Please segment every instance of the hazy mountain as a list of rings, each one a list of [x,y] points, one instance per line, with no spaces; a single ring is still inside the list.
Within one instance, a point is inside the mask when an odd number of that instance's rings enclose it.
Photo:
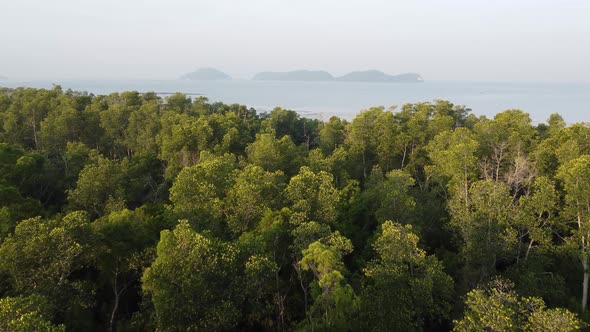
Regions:
[[[331,81],[335,78],[329,73],[325,71],[296,70],[298,71],[282,72],[261,72],[256,74],[252,79],[255,80],[284,81]]]
[[[398,75],[389,75],[380,71],[376,70],[358,71],[352,72],[340,77],[335,77],[325,71],[296,70],[298,71],[282,72],[260,72],[251,79],[256,80],[281,81],[337,81],[360,82],[398,82],[402,83],[409,82],[423,82],[422,78],[419,74],[409,73]]]
[[[180,77],[182,79],[193,80],[229,80],[232,78],[225,73],[217,69],[213,68],[200,68],[195,71],[186,74]]]
[[[340,77],[337,77],[336,80],[341,81],[368,82],[423,82],[422,78],[419,74],[413,73],[409,73],[397,75],[390,75],[377,70],[369,70],[365,71],[358,71],[352,72]]]

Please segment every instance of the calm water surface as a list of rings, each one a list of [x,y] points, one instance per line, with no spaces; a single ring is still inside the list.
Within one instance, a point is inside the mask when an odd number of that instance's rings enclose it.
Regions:
[[[227,103],[240,103],[261,111],[267,111],[277,106],[298,111],[304,116],[326,119],[333,114],[350,120],[361,110],[373,106],[389,106],[439,99],[445,99],[457,104],[471,108],[474,114],[490,116],[507,109],[520,109],[529,113],[535,123],[544,122],[551,113],[560,113],[568,123],[581,122],[590,122],[590,83],[518,83],[484,82],[434,81],[406,84],[392,83],[338,82],[282,82],[238,80],[230,81],[145,80],[62,80],[53,82],[47,81],[6,81],[0,81],[0,86],[13,87],[24,86],[50,89],[53,83],[59,84],[65,89],[69,88],[96,94],[105,94],[126,90],[193,93],[204,95],[211,101],[221,101]]]

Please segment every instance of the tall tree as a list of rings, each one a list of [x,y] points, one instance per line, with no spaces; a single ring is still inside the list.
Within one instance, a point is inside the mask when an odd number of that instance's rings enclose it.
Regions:
[[[272,172],[267,172],[255,165],[247,165],[237,176],[234,185],[228,190],[224,205],[224,212],[227,217],[227,222],[230,229],[234,234],[240,234],[245,231],[250,230],[261,220],[267,209],[278,209],[278,199],[268,199],[279,197],[281,193],[280,181],[283,176],[282,171]]]
[[[108,159],[97,155],[95,164],[87,164],[80,173],[75,189],[68,191],[68,200],[72,207],[76,209],[83,209],[96,216],[101,216],[111,211],[124,207],[125,189],[124,178],[126,171],[126,164]]]
[[[361,172],[363,177],[366,178],[372,168],[376,154],[377,138],[374,134],[377,124],[377,120],[384,111],[384,107],[376,107],[368,110],[361,111],[349,125],[346,140],[352,156],[360,159]]]
[[[224,234],[225,230],[223,203],[227,192],[234,184],[236,172],[235,156],[231,155],[216,157],[202,152],[199,164],[184,168],[177,177],[170,190],[170,200],[174,205],[174,211],[180,218],[187,219],[200,231],[209,230],[218,235]]]
[[[344,143],[345,137],[345,129],[347,122],[333,115],[327,122],[323,122],[320,128],[319,139],[319,146],[321,150],[324,154],[329,154]]]
[[[421,331],[425,325],[435,325],[449,319],[453,294],[453,280],[443,272],[442,265],[435,256],[427,256],[425,252],[418,247],[418,236],[412,232],[412,226],[387,221],[382,224],[380,233],[373,246],[376,256],[367,266],[364,270],[365,277],[362,296],[362,328],[378,331]]]
[[[469,203],[468,193],[470,184],[477,178],[477,157],[476,152],[479,146],[472,132],[466,128],[458,128],[453,131],[445,131],[434,137],[427,148],[429,152],[429,156],[432,161],[432,165],[427,166],[427,171],[445,186],[465,204]]]
[[[513,220],[514,208],[508,186],[500,182],[488,180],[475,182],[470,188],[469,193],[470,200],[467,209],[456,209],[452,211],[452,225],[458,229],[463,241],[462,252],[467,263],[475,272],[475,280],[480,281],[495,272],[498,261],[506,258],[511,253],[516,240],[512,235],[511,228]]]
[[[181,221],[173,231],[163,230],[157,249],[157,257],[153,264],[146,270],[142,278],[144,290],[150,295],[155,309],[157,324],[160,329],[183,331],[190,330],[224,330],[235,329],[240,317],[240,313],[237,309],[236,293],[237,253],[235,248],[218,240],[208,238],[192,230],[187,221]]]
[[[294,175],[298,171],[301,164],[299,148],[294,143],[290,136],[286,135],[279,139],[275,138],[273,132],[269,133],[256,134],[256,140],[246,148],[247,157],[249,162],[263,168],[264,170],[272,172],[279,170],[290,176]]]
[[[534,182],[531,194],[519,198],[517,208],[514,227],[516,231],[518,242],[516,257],[518,263],[522,259],[526,261],[534,247],[549,247],[552,242],[552,235],[557,207],[559,200],[557,191],[552,181],[545,177],[539,177]]]
[[[572,236],[568,239],[575,249],[583,268],[583,277],[582,300],[581,305],[582,311],[586,311],[588,296],[588,289],[590,274],[590,155],[583,155],[561,166],[558,173],[558,177],[563,183],[566,193],[565,197],[566,205],[564,213],[572,226]]]
[[[161,124],[160,121],[160,103],[154,100],[143,104],[139,109],[131,112],[128,119],[128,124],[124,132],[124,144],[132,153],[147,154],[154,154],[158,151],[157,138],[160,131]]]
[[[308,167],[304,166],[296,176],[292,177],[286,189],[286,194],[287,198],[292,205],[292,209],[295,213],[291,220],[296,224],[306,221],[314,221],[326,224],[331,224],[336,221],[337,213],[337,205],[340,199],[339,192],[333,185],[333,177],[328,173],[321,171],[317,173],[312,172]]]
[[[147,223],[153,221],[141,208],[134,211],[124,210],[111,213],[97,220],[92,224],[97,238],[97,266],[101,273],[101,278],[104,282],[105,293],[110,294],[109,299],[110,309],[107,315],[107,328],[110,332],[115,329],[119,311],[125,294],[134,288],[140,280],[142,273],[151,261],[154,242],[150,227]]]
[[[5,239],[0,247],[0,271],[8,276],[8,280],[13,289],[21,295],[39,294],[46,298],[59,316],[68,315],[78,308],[88,307],[92,300],[92,292],[88,292],[87,287],[77,274],[90,264],[93,258],[93,254],[91,249],[94,242],[87,216],[84,212],[76,211],[56,220],[43,220],[39,218],[28,219],[21,222],[17,225],[14,234]]]
[[[400,169],[390,171],[384,176],[380,167],[375,165],[365,185],[365,189],[360,196],[369,213],[374,216],[377,222],[381,223],[387,220],[395,220],[404,224],[412,222],[412,218],[416,203],[414,199],[409,192],[410,188],[416,183],[410,174]]]
[[[547,309],[542,299],[538,298],[526,298],[520,297],[514,292],[512,282],[501,279],[495,279],[484,287],[472,291],[467,295],[466,304],[466,310],[462,319],[455,321],[454,331],[553,331],[557,332],[576,331],[585,325],[576,315],[565,309]]]
[[[179,114],[168,111],[163,113],[161,119],[161,131],[157,138],[159,143],[160,151],[160,158],[166,162],[166,178],[170,180],[174,179],[183,168],[196,165],[199,161],[200,152],[207,150],[213,133],[208,121],[205,117],[196,117],[185,114]]]
[[[358,309],[359,301],[351,286],[346,283],[344,275],[346,270],[342,262],[342,256],[352,252],[352,245],[348,239],[343,238],[337,243],[331,243],[325,244],[319,241],[314,242],[302,252],[303,256],[299,263],[299,265],[303,271],[309,271],[313,273],[312,293],[315,294],[313,303],[306,313],[307,319],[303,325],[312,331],[316,330],[341,330],[349,328],[353,322],[352,320]]]
[[[51,310],[49,305],[43,297],[36,295],[32,295],[25,297],[8,297],[0,299],[0,331],[21,332],[65,332],[65,325],[60,325],[56,326],[51,323]]]

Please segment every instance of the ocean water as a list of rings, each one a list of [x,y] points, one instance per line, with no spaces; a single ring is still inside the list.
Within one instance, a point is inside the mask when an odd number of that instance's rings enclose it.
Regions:
[[[160,93],[168,93],[179,92],[202,95],[213,101],[221,101],[227,103],[240,103],[256,109],[260,112],[268,111],[277,106],[297,111],[303,116],[326,119],[333,115],[351,119],[362,110],[374,106],[400,106],[404,104],[442,99],[448,100],[457,105],[464,105],[472,110],[474,114],[492,117],[499,112],[509,109],[520,109],[530,114],[534,123],[545,122],[551,113],[560,113],[568,123],[583,122],[590,122],[590,83],[544,83],[522,82],[516,83],[496,82],[438,81],[427,81],[423,83],[378,83],[356,82],[294,82],[238,80],[224,81],[154,80],[67,80],[45,81],[17,81],[5,80],[0,82],[0,86],[9,87],[26,86],[40,88],[51,88],[54,83],[60,85],[64,88],[99,94],[133,90],[144,92],[152,91]]]

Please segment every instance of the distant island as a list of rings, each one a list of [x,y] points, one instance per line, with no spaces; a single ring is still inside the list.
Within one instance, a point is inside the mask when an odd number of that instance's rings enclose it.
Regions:
[[[419,74],[413,73],[408,73],[397,75],[390,75],[377,70],[369,70],[365,71],[357,71],[349,73],[341,77],[335,79],[339,81],[362,82],[404,82],[402,83],[411,82],[423,82],[423,78]]]
[[[233,79],[229,75],[217,69],[213,68],[199,68],[199,69],[181,76],[181,79],[192,80],[228,80]]]
[[[336,77],[325,71],[296,70],[298,71],[282,72],[262,72],[255,75],[252,79],[255,80],[280,81],[333,81],[356,82],[385,82],[410,83],[423,82],[423,78],[419,74],[413,73],[409,73],[398,75],[390,75],[380,71],[376,70],[358,71],[352,72],[340,77]]]
[[[423,78],[418,73],[408,73],[397,75],[390,75],[381,71],[375,70],[355,71],[339,77],[336,77],[326,71],[318,70],[294,70],[296,71],[280,72],[266,71],[255,74],[251,79],[258,81],[292,81],[315,82],[332,82],[336,81],[347,82],[381,82],[404,83],[418,83],[423,82]],[[195,70],[180,77],[181,79],[190,80],[201,80],[205,81],[216,80],[231,80],[232,78],[227,74],[217,69],[207,67]]]
[[[297,71],[283,72],[269,72],[271,71],[257,73],[252,79],[255,80],[280,81],[333,81],[335,78],[329,73],[325,71],[295,70]]]

